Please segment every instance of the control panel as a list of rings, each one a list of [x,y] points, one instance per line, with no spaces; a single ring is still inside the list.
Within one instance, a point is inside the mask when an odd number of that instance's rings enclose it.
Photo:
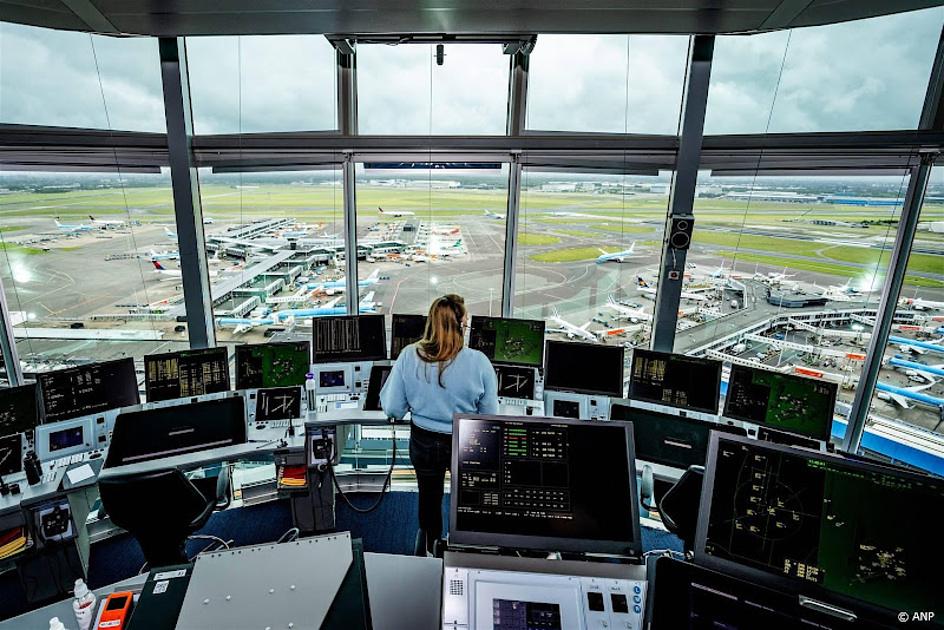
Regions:
[[[538,628],[549,630],[579,629],[596,630],[642,630],[647,584],[645,580],[621,579],[584,576],[446,567],[443,586],[443,630],[516,630],[524,628]]]
[[[605,396],[551,390],[545,390],[544,395],[544,412],[546,416],[576,419],[595,420],[609,420],[610,397]]]
[[[349,410],[360,409],[369,384],[372,362],[355,362],[353,363],[331,363],[315,364],[311,366],[312,378],[309,382],[313,385],[305,385],[309,395],[309,410],[319,414]]]

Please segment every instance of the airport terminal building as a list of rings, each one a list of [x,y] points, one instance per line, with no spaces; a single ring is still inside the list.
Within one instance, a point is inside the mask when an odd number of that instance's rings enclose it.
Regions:
[[[596,2],[300,3],[283,0],[231,3],[82,0],[0,0],[0,629],[345,628],[475,630],[938,627],[944,624],[937,539],[944,508],[944,5],[940,0],[709,3]]]

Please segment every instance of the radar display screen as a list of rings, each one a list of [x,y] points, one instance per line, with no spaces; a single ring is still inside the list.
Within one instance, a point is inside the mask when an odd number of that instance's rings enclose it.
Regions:
[[[619,548],[625,551],[638,543],[638,514],[636,510],[631,424],[596,422],[458,415],[455,421],[452,470],[454,506],[451,514],[450,541],[485,541],[490,545],[565,550],[568,543],[582,545],[582,551]]]
[[[298,386],[285,387],[265,388],[259,390],[256,395],[256,406],[255,421],[260,422],[283,420],[289,420],[301,417],[301,406],[302,388]]]
[[[739,365],[732,365],[725,402],[724,416],[761,425],[774,429],[798,434],[823,441],[829,438],[837,391],[837,384],[816,379],[755,369]]]
[[[303,385],[310,367],[310,345],[308,341],[299,341],[236,346],[236,389],[287,387]]]
[[[44,422],[49,423],[139,404],[140,399],[133,358],[128,357],[112,361],[91,364],[50,372],[41,373],[37,377],[42,404]]]
[[[169,353],[144,356],[146,396],[148,403],[229,391],[230,382],[227,347],[217,347],[204,349],[188,350]]]
[[[313,363],[328,363],[385,360],[387,356],[384,315],[352,315],[314,318],[312,322],[313,332]]]
[[[533,399],[535,395],[535,370],[531,368],[501,365],[494,365],[494,369],[496,373],[498,385],[498,396],[506,398],[527,399]]]
[[[0,476],[20,473],[23,469],[23,439],[21,434],[17,433],[0,437]]]
[[[29,438],[32,439],[32,433],[39,422],[37,398],[37,387],[35,383],[21,386],[0,388],[0,436],[4,436],[22,433],[27,433]]]
[[[421,339],[424,333],[426,324],[427,316],[423,315],[395,314],[392,317],[391,347],[390,356],[390,360],[396,360],[403,349],[409,345]]]
[[[717,436],[716,455],[710,458],[705,484],[709,505],[702,504],[697,555],[711,561],[718,560],[785,578],[895,611],[933,610],[940,605],[939,575],[944,558],[944,548],[934,543],[940,535],[940,523],[944,521],[944,481],[879,466],[792,448]],[[907,512],[894,506],[908,506]]]
[[[492,599],[492,630],[562,630],[562,623],[560,605],[556,603],[546,602],[533,602],[503,599]]]
[[[547,342],[544,387],[548,389],[609,396],[619,398],[623,397],[623,384],[624,356],[622,346],[608,346],[588,343],[565,342],[552,340]]]
[[[545,321],[533,320],[477,316],[472,316],[470,330],[469,347],[483,352],[493,363],[537,367],[542,366],[543,358]]]
[[[628,398],[713,414],[717,413],[720,388],[722,365],[720,361],[634,348]]]

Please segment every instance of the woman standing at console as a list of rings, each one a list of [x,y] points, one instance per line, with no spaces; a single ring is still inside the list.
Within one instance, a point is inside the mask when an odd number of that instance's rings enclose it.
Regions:
[[[454,413],[496,414],[498,409],[496,375],[487,357],[482,353],[464,346],[464,331],[467,326],[467,313],[462,296],[449,294],[436,299],[430,307],[423,338],[401,351],[380,394],[382,408],[387,415],[399,419],[410,410],[412,421],[410,443],[410,458],[415,471],[419,491],[418,512],[420,532],[425,538],[426,551],[432,551],[433,542],[442,535],[442,502],[445,473],[451,466],[452,422]]]

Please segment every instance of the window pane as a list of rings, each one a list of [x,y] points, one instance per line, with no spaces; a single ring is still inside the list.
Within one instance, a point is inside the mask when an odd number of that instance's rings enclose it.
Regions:
[[[889,343],[886,347],[876,391],[872,399],[868,421],[861,442],[861,452],[873,457],[933,472],[939,475],[944,474],[944,405],[944,348],[941,344],[944,318],[944,169],[936,167],[932,172],[927,194],[919,219],[919,227],[907,265],[905,280],[900,296]]]
[[[446,45],[444,65],[440,66],[435,63],[435,46],[415,44],[394,46],[378,45],[361,45],[357,50],[358,94],[358,129],[361,134],[395,134],[434,135],[467,134],[502,135],[505,130],[509,59],[498,45]]]
[[[515,265],[516,280],[514,310],[517,317],[546,319],[550,337],[632,346],[647,344],[650,337],[654,295],[642,290],[638,278],[651,278],[657,275],[668,202],[669,176],[589,175],[562,172],[556,173],[533,172],[526,168],[523,177],[517,258]]]
[[[680,323],[674,351],[742,363],[762,369],[798,374],[833,382],[839,385],[833,427],[834,439],[853,401],[868,344],[867,321],[876,312],[908,181],[907,176],[757,178],[711,177],[701,174],[695,208],[695,229],[688,257],[690,279],[685,289],[692,292],[704,286],[709,302],[682,301],[681,311],[702,309],[703,324]]]
[[[540,35],[531,56],[529,73],[527,127],[532,130],[664,134],[677,133],[689,38],[680,36],[572,35]]]
[[[706,134],[783,132],[848,131],[916,128],[922,107],[944,17],[944,8],[925,10],[839,24],[748,36],[723,36],[716,39],[705,125]]]
[[[27,374],[79,363],[131,356],[139,359],[146,353],[187,347],[187,334],[174,329],[178,324],[168,313],[182,300],[178,279],[167,281],[154,271],[150,258],[172,248],[163,230],[174,225],[169,173],[147,175],[20,173],[0,173],[0,248],[0,271],[14,326],[18,351]]]
[[[187,39],[188,60],[195,133],[206,134],[322,130],[337,129],[336,104],[336,67],[334,50],[323,36],[305,35],[300,36],[191,37]]]
[[[0,122],[9,123],[154,132],[164,132],[165,126],[159,56],[156,38],[116,38],[18,25],[0,22]]]
[[[357,226],[359,254],[358,273],[362,308],[371,308],[385,314],[426,314],[433,299],[450,292],[463,296],[469,313],[477,315],[500,315],[508,175],[507,165],[497,169],[479,170],[378,170],[357,168]]]
[[[214,313],[219,343],[260,343],[271,340],[311,339],[310,319],[313,315],[329,313],[325,309],[343,306],[341,296],[328,296],[316,290],[316,283],[332,269],[336,252],[343,252],[343,200],[340,170],[292,172],[213,174],[207,169],[200,172],[205,234],[214,300]]]

